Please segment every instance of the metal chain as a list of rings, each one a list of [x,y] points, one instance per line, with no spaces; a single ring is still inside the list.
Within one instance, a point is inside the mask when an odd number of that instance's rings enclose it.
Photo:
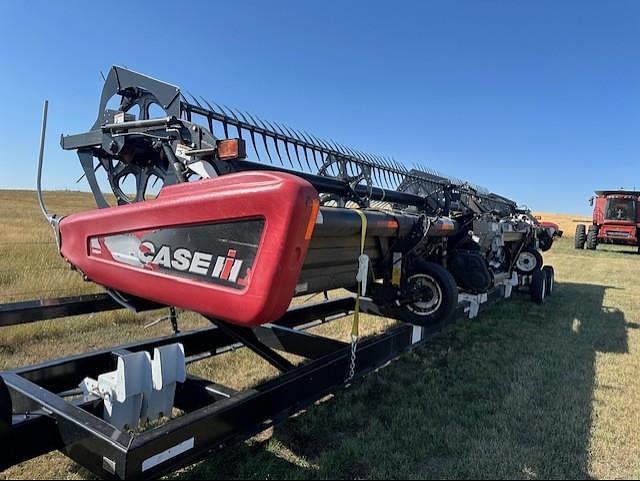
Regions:
[[[355,377],[356,359],[357,347],[359,339],[358,336],[351,336],[351,354],[349,371],[347,379],[345,380],[345,384],[350,384],[354,377]]]
[[[353,379],[355,375],[357,348],[359,337],[360,298],[363,293],[363,283],[361,277],[357,282],[357,287],[351,337],[351,354],[349,372],[344,384],[349,384]],[[361,258],[365,252],[367,225],[367,219],[365,214],[359,209],[355,209],[361,219],[362,225],[361,231],[360,254]]]

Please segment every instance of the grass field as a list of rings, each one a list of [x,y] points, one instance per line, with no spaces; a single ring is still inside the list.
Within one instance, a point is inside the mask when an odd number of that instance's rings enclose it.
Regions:
[[[227,449],[212,458],[173,475],[182,479],[233,478],[333,479],[338,478],[640,478],[640,287],[637,282],[640,258],[627,249],[608,248],[595,252],[573,250],[574,216],[542,215],[544,219],[559,222],[567,234],[545,257],[557,269],[557,291],[544,307],[533,305],[524,294],[484,309],[478,319],[452,328],[421,349],[406,355],[304,413],[276,427],[272,433]],[[40,218],[33,192],[0,192],[0,303],[43,295],[64,295],[97,290],[68,270],[53,248],[48,226]],[[170,332],[168,324],[143,328],[160,313],[147,313],[140,316],[119,312],[42,323],[0,330],[0,370],[7,368]],[[249,352],[239,351],[200,364],[193,368],[235,387],[243,388],[275,374],[272,369]],[[91,475],[56,452],[0,473],[2,479],[86,478]],[[53,210],[61,214],[92,206],[87,194],[58,193],[47,196]],[[337,337],[349,336],[349,319],[321,329]],[[382,329],[393,321],[366,318],[368,333]],[[183,315],[183,327],[205,325],[193,315]]]

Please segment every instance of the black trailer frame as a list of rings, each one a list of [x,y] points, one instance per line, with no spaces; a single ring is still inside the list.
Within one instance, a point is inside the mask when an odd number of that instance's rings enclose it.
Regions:
[[[353,295],[292,308],[278,321],[251,329],[233,326],[210,319],[214,325],[206,328],[56,360],[37,365],[0,373],[0,470],[54,450],[59,450],[99,477],[110,479],[156,478],[202,459],[226,445],[249,438],[345,385],[351,365],[351,344],[305,332],[308,328],[335,320],[353,312],[355,301]],[[134,434],[119,431],[101,418],[102,399],[84,398],[78,390],[79,383],[87,376],[94,377],[115,368],[116,353],[150,351],[157,347],[178,342],[183,344],[188,364],[246,346],[278,369],[282,374],[252,388],[239,392],[211,381],[190,375],[176,390],[175,407],[185,413],[150,430]],[[437,325],[422,327],[401,324],[358,343],[354,374],[358,377],[383,365],[405,351],[424,342],[447,325],[465,316],[462,303],[455,318]],[[276,351],[302,356],[309,361],[296,366]],[[375,305],[363,299],[361,311],[379,315]],[[70,313],[92,300],[79,298]],[[102,297],[98,297],[105,309],[117,308]]]

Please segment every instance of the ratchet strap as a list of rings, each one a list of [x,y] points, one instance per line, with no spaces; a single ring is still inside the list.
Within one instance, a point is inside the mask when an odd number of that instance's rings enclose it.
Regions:
[[[365,249],[367,226],[367,219],[365,214],[361,210],[357,209],[356,210],[361,219],[361,233],[360,252],[357,288],[353,320],[351,336],[353,341],[358,339],[359,335],[360,298],[363,294],[362,290],[363,282],[366,283],[366,279],[365,276],[369,273],[363,272],[362,265],[362,259],[365,254]]]

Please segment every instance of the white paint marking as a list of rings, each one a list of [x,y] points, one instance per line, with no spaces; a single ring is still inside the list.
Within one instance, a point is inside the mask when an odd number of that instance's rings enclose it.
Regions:
[[[195,438],[191,438],[143,461],[142,466],[142,473],[157,466],[185,452],[194,448],[195,442]]]

